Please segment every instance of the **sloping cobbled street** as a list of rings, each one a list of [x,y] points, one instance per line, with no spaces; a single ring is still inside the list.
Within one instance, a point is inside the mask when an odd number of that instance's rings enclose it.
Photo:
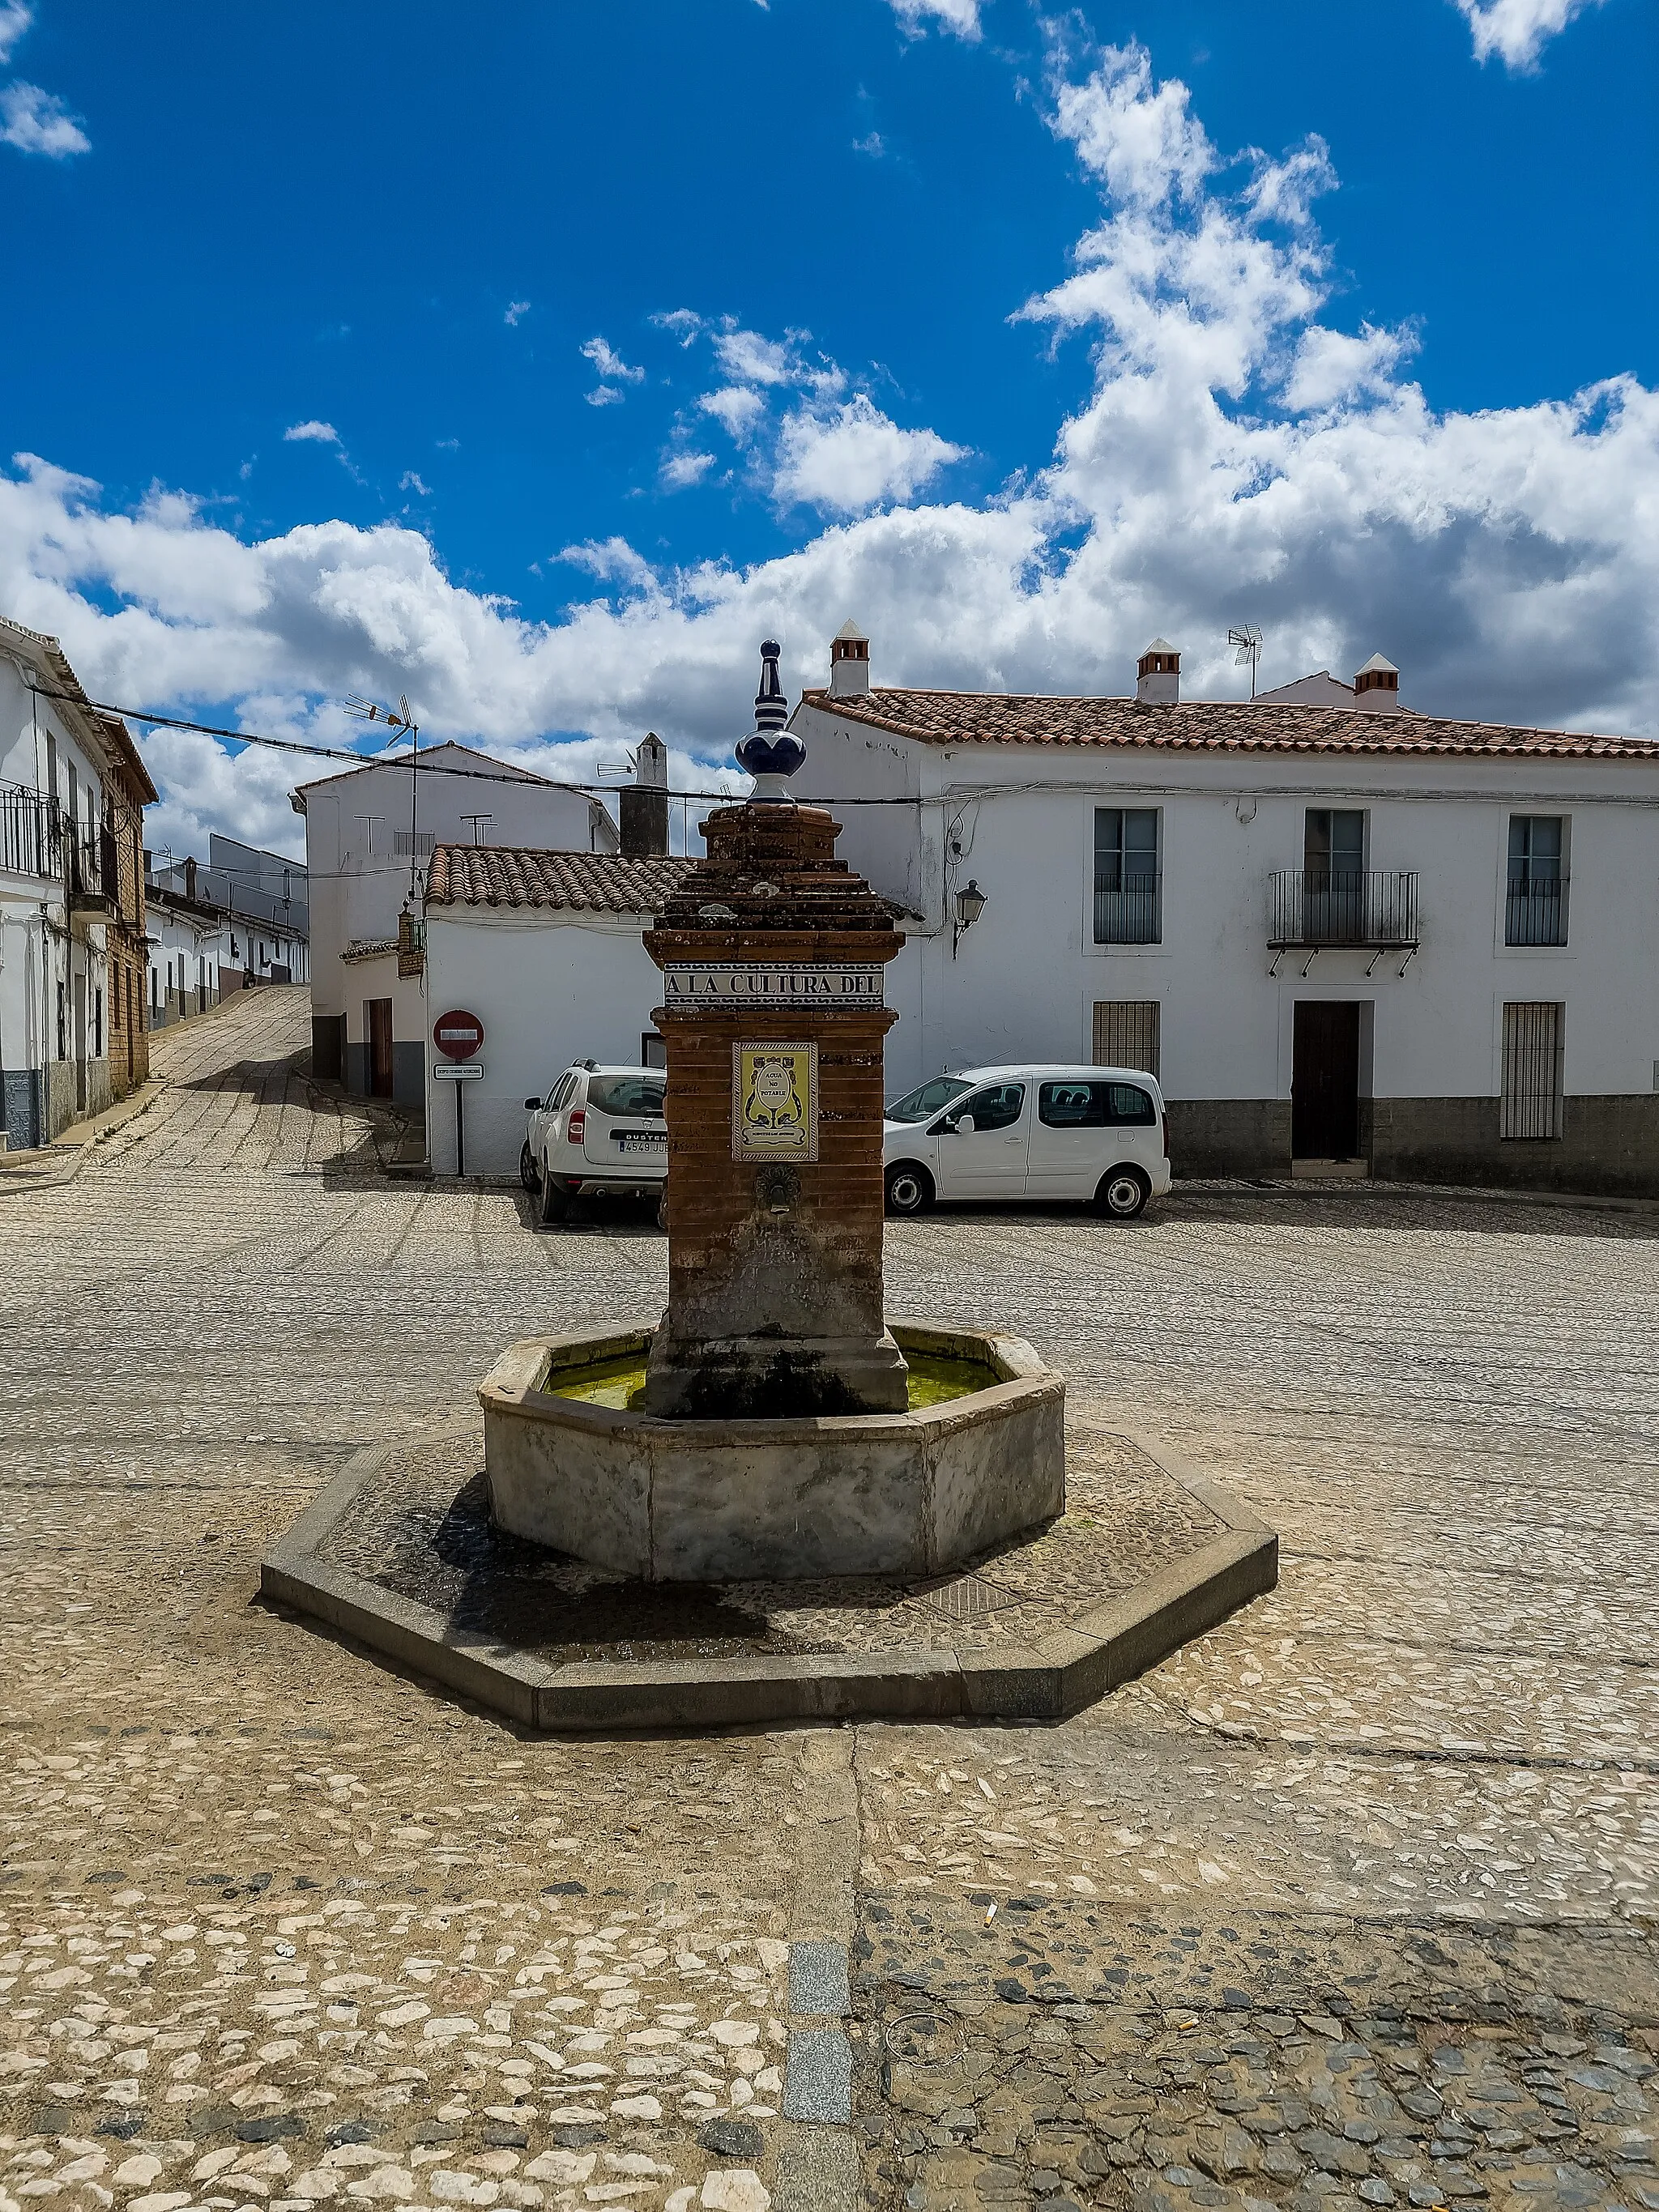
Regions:
[[[1659,1215],[1414,1194],[1184,1189],[1127,1229],[1062,1212],[982,1210],[890,1229],[890,1308],[1022,1332],[1067,1373],[1077,1415],[1218,1478],[1282,1532],[1280,1588],[1129,1688],[1061,1727],[878,1727],[592,1741],[531,1739],[255,1601],[259,1553],[354,1451],[466,1410],[477,1380],[514,1335],[660,1307],[665,1244],[633,1218],[536,1235],[519,1193],[387,1179],[398,1131],[306,1076],[307,994],[272,989],[152,1040],[166,1091],[58,1188],[0,1188],[0,2207],[631,2206],[1124,2207],[1619,2207],[1655,2212],[1656,1846]],[[844,1833],[853,1897],[851,2011],[853,2187],[788,2164],[811,2124],[785,2112],[794,1954],[823,1889],[814,1854]]]

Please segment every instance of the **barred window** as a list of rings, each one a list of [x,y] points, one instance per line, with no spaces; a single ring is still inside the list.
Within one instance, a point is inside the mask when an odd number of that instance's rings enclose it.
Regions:
[[[1097,1066],[1128,1067],[1143,1071],[1156,1079],[1160,1075],[1160,1006],[1158,1001],[1096,1002],[1094,1003],[1092,1062]]]
[[[1563,1133],[1563,1007],[1552,1002],[1516,1002],[1504,1006],[1502,1077],[1499,1134],[1502,1139],[1559,1139]]]

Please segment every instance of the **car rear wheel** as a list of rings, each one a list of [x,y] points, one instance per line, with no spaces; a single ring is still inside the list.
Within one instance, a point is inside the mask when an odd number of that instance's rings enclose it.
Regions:
[[[1144,1210],[1151,1194],[1150,1181],[1140,1170],[1128,1164],[1114,1168],[1102,1180],[1095,1197],[1096,1210],[1109,1218],[1126,1220],[1138,1217]]]
[[[934,1185],[926,1170],[912,1163],[899,1163],[888,1169],[884,1183],[886,1211],[897,1217],[912,1217],[926,1212],[934,1201]]]
[[[533,1197],[540,1195],[541,1178],[538,1166],[527,1139],[522,1147],[520,1164],[520,1173],[521,1183],[526,1191]]]
[[[570,1195],[564,1183],[549,1171],[543,1178],[540,1188],[539,1224],[543,1226],[551,1226],[563,1222],[568,1218],[571,1208]]]

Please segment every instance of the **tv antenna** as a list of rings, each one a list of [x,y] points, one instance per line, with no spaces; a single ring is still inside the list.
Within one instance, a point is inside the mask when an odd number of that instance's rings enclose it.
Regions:
[[[400,696],[396,709],[383,702],[349,694],[343,702],[343,711],[351,718],[389,727],[394,743],[398,733],[407,733],[411,740],[410,827],[410,898],[419,896],[417,820],[418,817],[418,757],[419,732],[406,696]]]
[[[1228,643],[1236,647],[1235,665],[1249,665],[1250,669],[1251,698],[1255,700],[1256,670],[1261,653],[1263,634],[1259,627],[1248,624],[1242,627],[1229,629]]]

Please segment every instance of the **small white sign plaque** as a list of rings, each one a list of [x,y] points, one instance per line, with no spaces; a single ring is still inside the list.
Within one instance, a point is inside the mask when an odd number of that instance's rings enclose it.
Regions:
[[[434,1079],[453,1082],[483,1079],[486,1071],[483,1063],[477,1061],[458,1063],[446,1061],[434,1064],[431,1072]]]
[[[725,1008],[807,1008],[857,1011],[884,1004],[884,966],[881,963],[708,966],[690,963],[670,964],[664,971],[664,1006],[670,1014]]]

